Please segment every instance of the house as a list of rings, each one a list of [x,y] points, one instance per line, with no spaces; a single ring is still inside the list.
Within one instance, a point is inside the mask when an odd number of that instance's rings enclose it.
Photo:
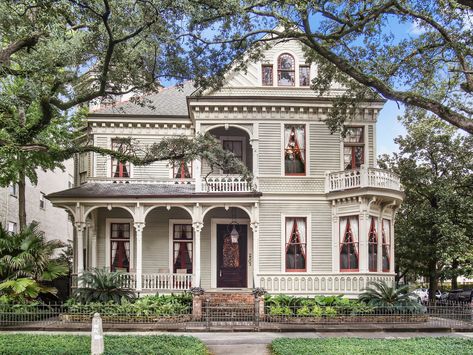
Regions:
[[[57,168],[52,171],[37,170],[38,181],[34,186],[27,178],[25,187],[26,203],[26,211],[27,223],[36,222],[40,225],[38,227],[48,240],[56,239],[65,243],[73,239],[74,229],[67,212],[60,208],[56,208],[46,199],[46,195],[63,189],[67,189],[73,187],[73,161],[69,160],[64,163],[65,168],[64,170]],[[8,187],[0,188],[0,222],[7,231],[15,233],[19,231],[19,213],[18,188],[17,184],[10,184]]]
[[[343,88],[336,85],[322,98],[308,87],[316,72],[315,65],[305,62],[302,48],[296,42],[274,43],[260,62],[250,64],[246,72],[232,72],[227,76],[224,86],[217,90],[198,90],[189,82],[181,88],[168,88],[147,98],[151,105],[141,106],[128,102],[96,110],[88,117],[89,130],[95,146],[119,149],[118,137],[131,137],[140,144],[148,145],[165,137],[210,132],[245,163],[255,176],[252,184],[226,171],[209,172],[205,162],[195,161],[187,165],[169,166],[168,162],[158,162],[144,167],[120,162],[105,156],[91,154],[80,156],[76,173],[78,187],[48,195],[54,205],[68,210],[74,216],[76,232],[75,273],[94,267],[104,267],[124,272],[129,286],[142,293],[174,292],[198,286],[207,290],[263,288],[272,293],[315,295],[344,294],[353,298],[372,280],[394,281],[394,218],[404,195],[397,175],[376,167],[376,119],[385,102],[380,99],[366,102],[357,110],[356,119],[350,122],[347,137],[331,134],[324,121],[331,107],[333,97],[343,92]]]

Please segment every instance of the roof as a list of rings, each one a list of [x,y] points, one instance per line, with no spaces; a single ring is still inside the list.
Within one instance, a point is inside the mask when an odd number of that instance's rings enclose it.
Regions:
[[[262,195],[256,192],[214,193],[195,193],[195,185],[189,184],[133,184],[121,183],[117,184],[113,183],[86,183],[80,186],[46,195],[47,199],[68,198],[108,198],[119,197],[123,198],[170,197],[182,198],[207,196],[219,197],[223,196],[228,197],[234,196],[245,197],[253,197]]]
[[[192,81],[187,81],[182,85],[165,88],[159,92],[143,97],[147,101],[142,105],[128,101],[100,109],[91,113],[90,116],[103,115],[123,114],[163,116],[188,116],[187,102],[186,97],[191,95],[196,89]]]

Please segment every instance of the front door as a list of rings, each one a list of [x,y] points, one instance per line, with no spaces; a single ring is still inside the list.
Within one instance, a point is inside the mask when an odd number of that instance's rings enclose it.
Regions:
[[[217,224],[217,287],[221,288],[224,287],[247,288],[247,225],[236,225],[236,228],[239,234],[238,243],[233,243],[230,234],[233,226],[225,224]]]

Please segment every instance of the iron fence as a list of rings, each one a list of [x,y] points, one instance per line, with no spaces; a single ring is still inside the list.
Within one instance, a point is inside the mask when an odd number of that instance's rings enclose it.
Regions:
[[[16,327],[30,327],[46,326],[50,328],[61,329],[90,323],[94,313],[99,312],[105,325],[122,325],[122,327],[138,327],[142,325],[151,325],[155,328],[182,329],[196,328],[209,330],[215,328],[241,328],[252,330],[271,329],[278,326],[291,327],[304,326],[313,328],[334,327],[346,325],[350,327],[354,324],[361,326],[408,327],[430,328],[437,327],[473,330],[473,306],[468,303],[431,303],[417,307],[364,307],[298,305],[284,306],[257,302],[248,304],[215,305],[205,301],[200,312],[193,312],[191,307],[175,309],[165,307],[122,310],[124,308],[113,304],[90,308],[83,306],[59,304],[39,305],[0,305],[0,328]]]

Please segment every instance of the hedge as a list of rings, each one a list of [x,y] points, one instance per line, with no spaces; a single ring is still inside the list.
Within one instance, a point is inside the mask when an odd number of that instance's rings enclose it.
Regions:
[[[153,354],[174,355],[207,355],[208,353],[204,344],[196,338],[187,336],[158,335],[160,336],[105,336],[105,354],[114,355],[149,355]],[[42,335],[20,334],[0,334],[0,354],[5,355],[17,355],[21,354],[36,355],[90,355],[90,336],[60,335]]]

